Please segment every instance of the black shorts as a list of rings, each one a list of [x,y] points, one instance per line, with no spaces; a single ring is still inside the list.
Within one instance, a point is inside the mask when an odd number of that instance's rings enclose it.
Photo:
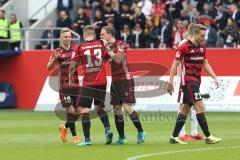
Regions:
[[[80,87],[80,94],[78,100],[78,106],[85,108],[91,108],[93,100],[94,100],[94,105],[95,105],[99,106],[104,107],[105,98],[106,94],[106,85],[100,85],[98,86],[84,86]]]
[[[75,88],[63,88],[59,90],[59,94],[61,103],[63,108],[69,107],[69,106],[73,105],[73,107],[76,107],[77,105],[77,101],[79,93],[79,88],[73,87]]]
[[[196,83],[188,83],[188,84],[181,86],[180,91],[179,89],[178,101],[179,103],[186,104],[193,104],[195,102],[202,100],[202,99],[199,88],[200,88],[200,84]]]
[[[111,105],[122,105],[123,103],[127,103],[134,104],[136,102],[134,92],[134,87],[135,87],[134,83],[134,79],[131,79],[129,80],[113,81],[111,85]]]

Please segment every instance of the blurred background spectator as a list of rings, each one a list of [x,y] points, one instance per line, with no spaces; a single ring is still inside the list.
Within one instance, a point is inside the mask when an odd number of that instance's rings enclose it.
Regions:
[[[9,48],[9,44],[7,40],[8,38],[9,40],[9,31],[6,29],[9,29],[9,23],[8,19],[5,18],[5,12],[4,10],[0,10],[0,29],[1,27],[0,32],[0,40],[4,40],[2,41],[0,41],[0,50],[7,50]],[[7,41],[4,41],[5,40]]]
[[[217,33],[215,28],[211,26],[210,22],[206,22],[205,25],[207,28],[205,38],[206,43],[206,47],[212,48],[216,47],[217,37]]]
[[[145,48],[145,37],[142,27],[141,29],[141,25],[140,23],[136,23],[135,28],[133,32],[132,40],[133,44],[133,47],[136,48]]]
[[[43,49],[47,50],[45,49],[50,49],[51,45],[51,39],[55,38],[54,37],[53,31],[52,29],[54,26],[52,21],[47,21],[46,24],[46,28],[47,28],[44,32],[43,30],[42,37],[40,38],[45,39],[47,40],[45,40],[40,42],[40,44],[36,45],[36,47],[34,48],[39,49]]]
[[[72,16],[70,17],[74,16],[73,9],[73,0],[58,0],[57,6],[58,12],[63,11],[61,10],[66,10],[69,14],[70,15]]]
[[[64,10],[71,11],[73,8],[73,0],[58,0],[57,7],[57,8],[59,11]]]
[[[121,28],[126,24],[128,24],[132,29],[133,27],[133,18],[134,12],[131,10],[130,9],[128,3],[124,2],[126,3],[122,3],[121,5],[120,16],[120,22]]]
[[[106,23],[113,22],[113,27],[114,27],[116,31],[116,34],[118,37],[119,33],[120,29],[121,29],[119,25],[120,24],[119,21],[119,16],[118,12],[113,9],[110,3],[107,3],[105,6],[104,18],[106,22]]]
[[[97,38],[99,38],[101,27],[106,25],[114,27],[116,32],[116,38],[119,39],[130,42],[134,48],[174,48],[187,36],[186,29],[191,22],[204,24],[208,28],[207,33],[205,38],[207,47],[240,47],[240,36],[239,32],[240,28],[240,13],[239,9],[240,5],[240,0],[79,0],[79,5],[74,7],[74,0],[58,0],[57,8],[59,12],[59,17],[56,23],[56,27],[70,27],[82,37],[84,25],[93,24],[96,28]],[[8,20],[4,16],[4,12],[0,10],[0,26],[3,28],[9,28]],[[9,37],[8,31],[0,30],[0,39],[8,39]],[[59,31],[55,31],[53,35],[46,31],[46,35],[57,38],[59,37]],[[42,45],[41,41],[41,48],[49,48],[49,44]],[[0,49],[8,46],[6,41],[4,45],[0,45]],[[57,42],[55,42],[55,46],[57,46]],[[70,11],[74,14],[69,14]]]
[[[149,16],[151,12],[152,6],[152,1],[148,0],[141,0],[137,5],[142,8],[142,12],[145,16]]]
[[[139,23],[140,24],[142,29],[144,30],[145,28],[146,19],[145,15],[141,12],[141,8],[137,6],[136,5],[135,11],[135,15],[134,13],[133,18],[134,24]]]
[[[83,29],[85,26],[90,24],[90,20],[88,16],[86,15],[85,10],[84,8],[79,8],[78,11],[78,13],[73,22],[73,28],[80,36],[82,40],[83,38]]]
[[[229,18],[228,17],[227,24],[224,29],[221,33],[222,36],[224,40],[224,48],[232,48],[232,47],[236,48],[237,44],[238,40],[239,41],[238,37],[239,39],[239,29],[236,24],[236,23],[233,19]]]
[[[149,16],[147,19],[144,33],[145,35],[145,48],[157,48],[159,44],[158,35],[158,25],[157,27],[154,23],[154,19],[151,19],[153,18]]]
[[[16,51],[20,49],[21,41],[21,33],[22,33],[20,29],[24,27],[23,26],[22,23],[18,20],[16,14],[14,14],[14,13],[10,15],[10,23],[9,28],[13,30],[10,30],[10,49],[12,50],[16,50]]]
[[[230,10],[230,11],[232,15],[232,17],[231,17],[235,22],[238,28],[240,29],[240,10],[239,12],[238,8],[236,4],[232,4],[229,6]]]
[[[178,45],[183,39],[187,38],[187,25],[189,24],[184,25],[183,21],[181,20],[176,20],[173,26],[172,36],[173,38],[173,48],[176,48]]]
[[[131,41],[132,39],[132,33],[129,25],[127,24],[126,23],[123,27],[123,28],[120,33],[120,39],[124,41]]]
[[[173,40],[172,33],[173,27],[171,23],[166,16],[162,16],[161,19],[161,23],[159,29],[159,34],[160,44],[159,48],[163,49],[167,47],[168,48],[172,48],[172,38]]]
[[[100,36],[101,28],[106,25],[106,21],[104,17],[103,18],[103,14],[100,8],[97,8],[96,10],[95,17],[94,15],[95,19],[93,20],[93,24],[95,27],[97,37],[99,40]]]

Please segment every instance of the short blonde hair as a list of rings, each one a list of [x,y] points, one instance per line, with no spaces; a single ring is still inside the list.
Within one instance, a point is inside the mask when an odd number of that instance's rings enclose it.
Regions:
[[[95,35],[96,34],[95,31],[95,27],[92,25],[88,25],[84,27],[83,31],[84,35],[88,35],[87,36],[91,35]]]
[[[65,27],[60,30],[60,35],[66,32],[71,32],[71,30],[69,28]]]
[[[204,25],[200,24],[191,23],[190,25],[189,23],[188,30],[187,31],[189,36],[191,37],[195,34],[197,34],[202,30],[206,31],[205,30],[207,29]]]

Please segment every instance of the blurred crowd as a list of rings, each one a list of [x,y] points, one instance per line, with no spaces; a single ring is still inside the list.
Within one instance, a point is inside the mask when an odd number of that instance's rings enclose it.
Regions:
[[[83,27],[89,24],[95,25],[98,36],[102,26],[107,25],[114,27],[116,31],[116,38],[126,41],[134,48],[173,48],[183,39],[187,36],[186,30],[188,25],[192,22],[197,23],[202,23],[207,26],[207,33],[205,38],[207,47],[235,47],[233,48],[240,47],[240,13],[239,8],[240,4],[239,0],[170,0],[81,0],[81,4],[76,13],[72,13],[73,7],[73,0],[59,0],[58,2],[59,18],[56,23],[56,27],[70,27],[82,37],[83,32]]]
[[[20,49],[21,36],[21,32],[20,29],[23,28],[22,22],[17,19],[17,15],[13,13],[10,15],[10,19],[6,18],[5,16],[5,12],[4,10],[0,10],[0,51],[3,50],[16,50],[16,51]]]
[[[58,0],[57,8],[58,18],[55,22],[47,21],[46,24],[47,29],[42,33],[42,38],[46,40],[40,42],[40,44],[36,46],[36,49],[50,49],[50,38],[58,38],[60,33],[56,31],[53,32],[51,28],[56,27],[68,27],[78,33],[82,40],[84,25],[93,24],[96,28],[97,35],[99,36],[101,27],[107,25],[115,28],[116,32],[116,38],[124,40],[133,48],[158,48],[162,49],[167,48],[175,48],[181,40],[187,37],[187,27],[192,22],[197,23],[201,23],[207,26],[206,38],[206,46],[210,48],[218,47],[231,48],[240,48],[240,0],[79,0],[78,9],[74,10],[77,7],[73,0]],[[0,27],[6,26],[6,22],[2,22],[5,14],[0,12]],[[14,24],[18,21],[16,18],[10,23]],[[0,39],[3,38],[1,34],[0,32]],[[55,43],[55,48],[59,45]],[[16,32],[15,36],[19,34]]]

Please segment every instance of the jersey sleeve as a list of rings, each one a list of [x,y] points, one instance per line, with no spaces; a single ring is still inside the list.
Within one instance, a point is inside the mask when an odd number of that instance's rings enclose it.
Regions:
[[[178,46],[176,50],[175,60],[180,60],[180,61],[184,58],[186,51],[186,49],[183,44],[179,46]]]

